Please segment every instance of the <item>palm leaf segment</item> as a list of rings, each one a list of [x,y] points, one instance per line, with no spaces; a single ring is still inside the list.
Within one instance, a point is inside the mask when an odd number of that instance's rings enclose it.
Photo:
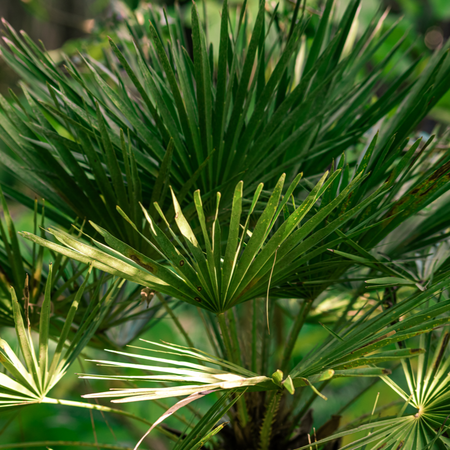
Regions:
[[[387,188],[383,187],[368,196],[344,215],[323,226],[325,218],[354,191],[366,177],[359,173],[332,201],[301,224],[323,193],[329,189],[341,171],[337,170],[328,179],[326,173],[301,204],[276,228],[277,221],[287,204],[302,175],[297,176],[282,197],[285,175],[280,178],[255,226],[251,228],[251,215],[255,208],[263,186],[259,185],[248,210],[244,223],[240,223],[243,212],[243,182],[238,183],[235,189],[225,249],[222,253],[222,235],[219,217],[220,194],[218,193],[214,220],[209,231],[199,190],[194,193],[195,204],[201,236],[195,233],[186,219],[174,194],[175,221],[179,230],[179,234],[172,229],[156,203],[155,206],[166,224],[168,237],[151,218],[147,211],[142,208],[154,240],[146,240],[160,256],[161,263],[139,252],[116,238],[99,226],[92,224],[103,237],[109,246],[93,240],[95,246],[91,246],[62,231],[52,228],[50,232],[63,246],[51,242],[28,233],[22,234],[29,239],[81,262],[90,262],[99,269],[130,280],[216,313],[221,313],[235,305],[266,293],[270,280],[275,284],[282,284],[290,275],[282,268],[288,263],[291,269],[305,253],[347,221],[361,211]],[[134,226],[132,222],[120,208],[120,213]]]
[[[402,365],[409,392],[405,392],[398,384],[388,377],[383,377],[384,381],[409,404],[417,409],[414,419],[410,418],[411,422],[408,429],[403,429],[406,448],[410,448],[414,445],[418,448],[443,449],[448,448],[450,440],[444,433],[449,427],[448,419],[450,415],[450,378],[449,374],[450,362],[447,351],[450,335],[448,331],[443,331],[440,336],[435,333],[421,336],[421,343],[428,352],[420,356],[416,372],[411,365],[403,362]]]
[[[93,361],[105,366],[126,369],[135,369],[146,372],[150,371],[153,375],[83,375],[82,378],[110,380],[117,381],[176,382],[178,386],[163,388],[112,389],[111,391],[85,395],[86,398],[112,398],[114,402],[123,403],[197,394],[207,391],[234,390],[264,391],[282,389],[287,389],[292,395],[297,387],[311,386],[317,393],[312,384],[321,381],[329,379],[334,375],[334,370],[328,370],[313,376],[308,379],[300,377],[291,380],[290,376],[283,380],[283,374],[279,369],[271,377],[261,376],[242,367],[199,350],[180,346],[141,340],[150,344],[153,348],[134,347],[138,349],[151,352],[153,356],[115,351],[109,351],[123,356],[145,360],[148,364],[141,364],[100,360]],[[182,358],[177,360],[159,357],[160,354]],[[197,363],[189,362],[194,359]],[[210,365],[219,366],[219,369]]]
[[[108,310],[118,283],[113,283],[103,297],[99,297],[98,302],[92,302],[90,308],[86,311],[80,326],[73,329],[74,319],[92,268],[88,272],[84,282],[78,290],[62,327],[57,346],[51,358],[49,354],[49,336],[51,309],[51,293],[52,265],[49,265],[49,275],[46,285],[44,299],[41,308],[39,328],[39,348],[36,354],[33,344],[29,321],[28,305],[25,306],[25,323],[22,313],[14,288],[11,287],[12,306],[17,337],[24,364],[5,340],[0,339],[0,363],[9,374],[0,373],[0,407],[20,405],[45,401],[48,393],[64,375],[68,368],[77,357],[93,336]]]
[[[387,374],[380,377],[389,386],[406,402],[396,418],[379,419],[352,429],[340,432],[318,442],[318,446],[336,439],[361,432],[365,432],[365,436],[341,448],[343,450],[355,450],[363,448],[373,450],[419,449],[428,450],[443,450],[448,448],[450,441],[446,434],[450,426],[448,419],[450,415],[450,382],[449,378],[450,359],[448,355],[447,348],[450,337],[449,332],[443,332],[439,335],[435,332],[420,335],[420,344],[426,350],[419,355],[417,369],[413,370],[409,360],[402,360],[403,371],[406,379],[407,391],[403,389],[392,379]],[[416,413],[403,415],[408,404],[416,409]],[[448,322],[448,317],[441,321]],[[305,446],[298,450],[310,448]]]

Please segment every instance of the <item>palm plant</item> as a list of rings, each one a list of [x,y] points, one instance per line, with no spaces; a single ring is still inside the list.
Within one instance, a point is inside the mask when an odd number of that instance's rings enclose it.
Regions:
[[[35,232],[22,232],[19,241],[5,198],[1,192],[6,227],[1,226],[2,291],[12,292],[12,299],[1,297],[2,324],[15,326],[24,364],[3,340],[1,362],[11,376],[1,376],[0,406],[52,403],[127,415],[158,429],[179,449],[210,448],[276,449],[319,448],[446,448],[447,359],[445,353],[449,334],[439,330],[449,324],[450,253],[448,248],[450,165],[447,133],[439,129],[426,142],[415,134],[418,124],[447,91],[450,67],[448,44],[429,58],[424,68],[416,60],[390,83],[385,74],[397,53],[402,53],[402,41],[369,72],[365,69],[395,26],[384,29],[385,14],[379,13],[357,37],[359,0],[351,0],[339,21],[334,16],[334,1],[327,0],[319,18],[310,16],[300,0],[288,13],[260,2],[254,22],[243,7],[239,12],[223,2],[218,53],[210,43],[194,3],[191,16],[192,46],[180,18],[148,9],[148,23],[129,18],[129,35],[113,32],[101,63],[85,53],[57,64],[46,51],[5,24],[4,60],[20,75],[23,95],[0,100],[0,155],[3,164],[44,199],[51,227],[38,233],[38,217],[44,209],[11,187],[1,186],[6,194],[34,210]],[[356,427],[340,425],[340,410],[314,431],[316,408],[334,394],[336,379],[384,381],[407,403],[395,418],[363,416]],[[113,360],[95,356],[102,370],[81,377],[119,387],[85,396],[122,403],[152,401],[167,410],[156,423],[104,405],[49,398],[50,391],[82,351],[109,347]],[[143,340],[149,345],[131,353],[120,348],[147,332],[163,316],[169,317],[187,346]],[[320,323],[327,336],[312,351],[299,357],[296,347],[308,341],[307,324]],[[197,343],[182,317],[195,312],[203,340]],[[406,377],[409,394],[390,377],[400,363]],[[203,414],[190,403],[204,397],[211,403]],[[364,430],[371,433],[346,445],[341,440]],[[188,407],[199,420],[187,421],[177,410]],[[160,423],[169,415],[180,422],[176,430]],[[32,327],[39,333],[39,358],[34,351]],[[48,355],[49,339],[58,342],[51,364]],[[159,401],[168,397],[179,400],[172,408]],[[157,299],[147,310],[138,301]],[[375,90],[389,83],[384,93],[374,97]],[[32,285],[26,283],[26,271],[31,272]],[[357,400],[361,392],[356,392],[347,405]],[[126,336],[116,330],[126,326]],[[419,410],[410,415],[407,406]]]

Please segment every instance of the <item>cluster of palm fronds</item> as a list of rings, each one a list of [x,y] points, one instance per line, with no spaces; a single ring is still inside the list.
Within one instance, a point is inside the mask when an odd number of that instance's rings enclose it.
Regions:
[[[439,331],[450,322],[450,269],[449,226],[450,153],[447,132],[437,127],[435,135],[425,139],[416,134],[421,121],[450,88],[448,45],[430,57],[425,66],[418,60],[407,65],[402,41],[382,60],[377,59],[378,50],[395,28],[383,25],[387,14],[378,13],[364,30],[358,30],[359,0],[351,0],[341,17],[336,19],[334,0],[326,0],[319,16],[311,15],[301,1],[283,10],[261,2],[253,19],[245,7],[236,9],[223,2],[218,50],[210,43],[194,3],[192,8],[190,37],[179,13],[175,18],[152,8],[139,13],[143,21],[130,16],[126,31],[115,32],[101,62],[84,53],[56,63],[45,50],[6,24],[2,57],[21,77],[22,94],[0,99],[0,162],[16,177],[45,200],[45,208],[8,185],[1,188],[4,223],[0,221],[0,318],[3,326],[15,326],[24,364],[3,340],[0,361],[9,374],[0,377],[0,404],[4,406],[38,402],[57,403],[131,415],[105,406],[50,398],[46,396],[86,346],[113,348],[120,360],[97,361],[106,368],[85,378],[106,380],[113,390],[87,396],[125,402],[187,396],[165,412],[161,420],[202,396],[218,396],[214,404],[194,423],[181,420],[179,430],[158,427],[179,449],[222,448],[268,449],[339,448],[343,438],[364,431],[367,435],[342,448],[447,448],[448,411],[447,332]],[[313,432],[313,403],[333,394],[333,380],[344,377],[383,380],[406,402],[395,417],[368,415],[354,427],[339,424],[338,415]],[[169,317],[188,346],[154,342],[133,355],[120,348],[146,333],[164,316]],[[34,211],[34,232],[17,233],[3,193]],[[294,348],[309,338],[303,325],[319,322],[327,332],[327,340],[299,360]],[[197,344],[179,318],[191,309],[206,339]],[[406,377],[409,394],[388,376],[401,363]],[[396,59],[404,64],[393,80],[387,73]],[[32,329],[39,332],[39,357],[33,348]],[[48,354],[49,339],[57,342],[51,364]]]

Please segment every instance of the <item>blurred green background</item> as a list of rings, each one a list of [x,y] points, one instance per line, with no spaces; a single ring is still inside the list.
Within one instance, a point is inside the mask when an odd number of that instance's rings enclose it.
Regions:
[[[160,8],[164,5],[155,1],[150,4],[133,0],[122,2],[115,0],[0,0],[0,14],[17,30],[23,29],[36,41],[40,39],[56,61],[63,51],[75,56],[78,50],[86,51],[96,58],[102,58],[102,48],[107,45],[107,34],[124,30],[127,18],[142,21],[147,7]],[[145,425],[136,424],[120,416],[103,416],[99,413],[48,405],[36,405],[25,408],[4,409],[0,411],[0,446],[10,443],[51,440],[99,442],[133,447],[146,430]],[[403,45],[411,62],[422,55],[424,64],[429,56],[450,36],[450,0],[364,0],[359,16],[361,28],[370,21],[378,9],[390,11],[385,28],[402,18],[400,25],[384,44],[377,57],[382,59],[404,34],[408,34]],[[327,415],[339,412],[352,392],[370,385],[373,381],[340,379],[328,388],[329,402],[318,401],[314,404],[316,427],[321,424]],[[77,378],[76,373],[92,370],[84,360],[103,355],[88,349],[82,365],[75,364],[57,387],[52,396],[80,400],[80,394],[95,391],[96,385]],[[354,405],[344,411],[341,423],[348,423],[362,414],[370,413],[379,392],[378,406],[388,405],[399,399],[380,382],[366,391]],[[326,331],[319,325],[310,324],[306,327],[297,345],[295,359],[304,355],[326,336]],[[420,125],[421,131],[429,133],[437,123],[450,124],[450,95],[447,95]],[[169,318],[164,318],[142,337],[151,340],[163,340],[184,345]],[[219,12],[222,4],[215,0],[207,0],[206,9],[198,2],[200,11],[206,10],[209,38],[214,43],[218,42]],[[195,343],[207,351],[199,319],[189,308],[184,308],[183,324],[190,332]],[[17,91],[17,77],[0,61],[0,93],[8,97],[8,88]],[[154,403],[132,404],[133,411],[149,420],[156,420],[164,411]],[[31,214],[16,204],[10,204],[18,229],[32,231]],[[157,450],[167,448],[162,437],[156,432],[145,441],[148,448]],[[180,10],[189,31],[189,1],[180,1]],[[317,0],[307,0],[308,10],[314,15],[320,10],[321,2]],[[5,172],[0,165],[0,182],[15,184],[13,177]],[[1,337],[13,342],[13,330],[2,329]],[[164,4],[170,14],[175,14],[174,3],[170,0]],[[389,70],[393,76],[400,68],[394,60]],[[289,10],[289,0],[282,0],[280,11]],[[185,409],[180,412],[189,422],[193,415]],[[256,9],[257,0],[249,0],[250,13]],[[23,187],[15,185],[27,195],[35,196]],[[339,1],[339,9],[345,9],[347,1]],[[230,2],[231,7],[240,8],[240,2]],[[273,9],[276,3],[268,1],[268,7]],[[405,59],[401,64],[409,63]]]

